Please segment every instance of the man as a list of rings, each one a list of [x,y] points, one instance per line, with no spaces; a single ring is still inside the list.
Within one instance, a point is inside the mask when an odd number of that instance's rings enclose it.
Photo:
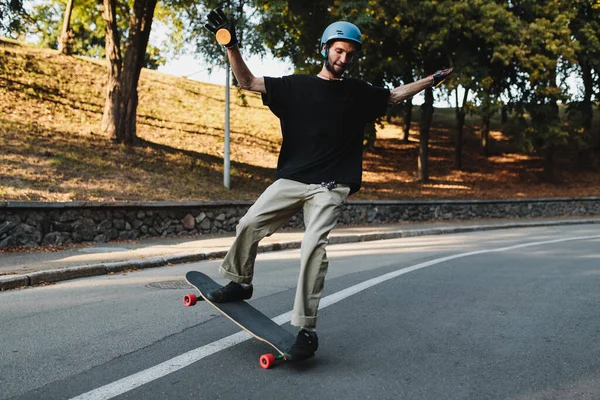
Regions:
[[[375,87],[357,79],[343,78],[344,73],[362,46],[361,31],[354,25],[344,21],[335,22],[325,29],[321,39],[321,53],[324,58],[323,67],[317,75],[293,75],[280,78],[255,77],[244,62],[239,49],[235,29],[221,9],[217,8],[209,13],[206,28],[215,34],[218,42],[226,47],[232,69],[242,89],[261,93],[263,101],[280,120],[283,140],[279,156],[275,182],[268,187],[240,221],[235,240],[218,271],[231,282],[222,288],[208,294],[209,299],[217,303],[249,299],[253,293],[252,283],[258,243],[261,239],[273,233],[299,211],[303,211],[306,230],[301,248],[301,265],[291,325],[302,327],[295,343],[288,352],[294,360],[306,359],[313,356],[318,347],[316,329],[317,313],[328,265],[326,254],[327,237],[337,222],[341,208],[348,195],[358,191],[361,185],[363,140],[365,125],[386,113],[387,104],[401,102],[432,86],[438,86],[453,70],[440,71],[426,78],[391,90]]]

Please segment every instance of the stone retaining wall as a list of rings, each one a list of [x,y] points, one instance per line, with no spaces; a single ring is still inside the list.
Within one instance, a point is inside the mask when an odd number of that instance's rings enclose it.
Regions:
[[[66,203],[16,202],[0,202],[0,247],[52,245],[87,242],[105,242],[113,240],[132,240],[156,237],[184,237],[229,232],[234,232],[238,222],[253,202],[194,202],[172,203],[167,202],[109,203],[72,202]],[[417,201],[350,201],[344,206],[338,225],[350,225],[372,223],[418,222],[429,221],[509,218],[564,217],[600,215],[600,197],[540,199],[529,200]],[[300,212],[290,220],[285,227],[303,227],[302,216]]]

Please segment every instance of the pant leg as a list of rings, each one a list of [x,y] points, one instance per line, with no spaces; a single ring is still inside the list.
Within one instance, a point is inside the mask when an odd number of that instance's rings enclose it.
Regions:
[[[219,270],[220,274],[224,277],[238,283],[251,283],[253,278],[255,261],[260,240],[272,234],[301,209],[307,185],[290,180],[280,179],[268,187],[242,218],[236,228],[236,237],[230,249],[224,259]]]
[[[325,278],[328,268],[328,262],[326,254],[327,237],[336,224],[340,214],[342,205],[350,192],[350,188],[346,186],[339,186],[332,190],[315,185],[311,185],[314,192],[308,197],[303,209],[306,229],[301,248],[301,267],[296,294],[293,314],[291,324],[297,326],[316,327],[318,309],[324,285]]]

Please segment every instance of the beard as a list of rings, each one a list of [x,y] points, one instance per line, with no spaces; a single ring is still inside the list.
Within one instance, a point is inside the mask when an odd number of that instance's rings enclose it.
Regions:
[[[325,65],[327,70],[331,73],[337,78],[341,78],[342,76],[345,72],[348,66],[344,67],[339,67],[342,69],[338,70],[337,70],[332,66],[331,59],[328,57]]]

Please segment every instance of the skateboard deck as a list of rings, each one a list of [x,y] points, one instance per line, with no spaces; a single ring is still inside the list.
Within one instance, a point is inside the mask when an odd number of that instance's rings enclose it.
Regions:
[[[241,328],[249,333],[255,338],[268,344],[276,350],[278,354],[264,354],[259,359],[261,367],[267,369],[274,365],[278,360],[292,360],[287,351],[294,343],[297,338],[293,335],[252,306],[246,302],[242,301],[223,303],[212,303],[206,297],[206,293],[219,288],[223,287],[203,273],[195,271],[191,271],[186,274],[186,281],[198,290],[202,299],[208,303]],[[185,306],[194,306],[199,299],[193,294],[186,294],[183,300]]]

